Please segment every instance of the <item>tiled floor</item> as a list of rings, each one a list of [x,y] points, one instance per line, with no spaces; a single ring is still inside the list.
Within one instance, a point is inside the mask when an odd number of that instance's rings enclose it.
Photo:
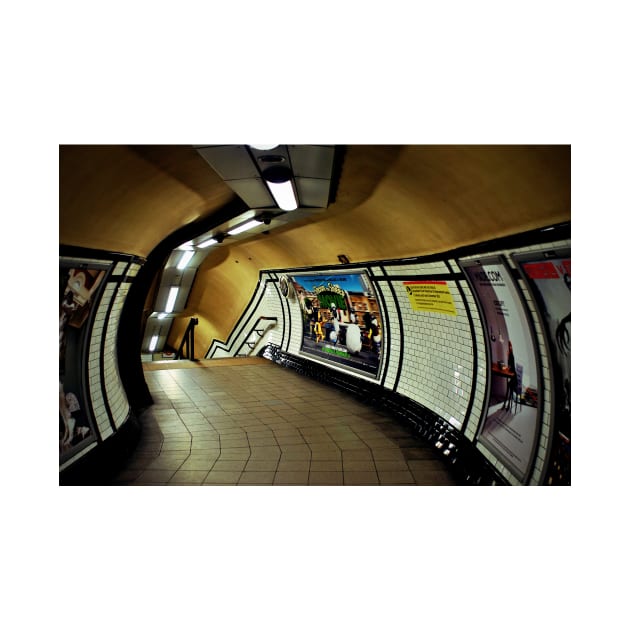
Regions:
[[[183,369],[182,361],[175,370],[171,364],[145,367],[145,377],[156,403],[140,417],[143,429],[139,445],[124,470],[119,473],[113,483],[123,485],[457,485],[446,466],[433,451],[414,438],[396,421],[344,393],[263,359],[240,361],[236,359]]]

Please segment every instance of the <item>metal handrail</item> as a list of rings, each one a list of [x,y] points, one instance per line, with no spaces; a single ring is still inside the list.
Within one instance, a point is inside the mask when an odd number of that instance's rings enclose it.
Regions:
[[[198,323],[198,318],[191,318],[181,343],[175,355],[175,360],[185,358],[194,361],[194,328]],[[184,356],[184,346],[185,346],[188,356]]]
[[[250,350],[253,350],[259,341],[264,335],[270,327],[269,325],[265,328],[258,328],[261,321],[274,321],[273,325],[277,324],[278,318],[274,317],[261,316],[257,319],[252,328],[248,332],[245,336],[245,341],[242,342],[238,349],[233,356],[239,356],[241,350],[245,345],[249,346]],[[256,342],[250,342],[249,339],[253,331],[257,334],[259,338]]]

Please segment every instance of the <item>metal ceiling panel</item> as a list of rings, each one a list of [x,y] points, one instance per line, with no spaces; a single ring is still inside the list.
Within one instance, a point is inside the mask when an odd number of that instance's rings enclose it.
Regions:
[[[301,206],[308,206],[324,208],[328,206],[330,190],[330,181],[326,179],[314,179],[301,177],[297,177],[295,181]]]
[[[262,179],[257,178],[255,179],[246,179],[226,181],[226,184],[251,208],[263,208],[275,206],[275,203]]]
[[[334,146],[304,145],[289,145],[288,149],[290,156],[292,169],[295,177],[301,177],[318,178],[330,180],[332,175],[332,169],[334,154]]]
[[[228,180],[255,178],[260,176],[245,146],[246,145],[221,145],[219,146],[210,146],[196,149],[199,153],[218,174],[229,184]]]

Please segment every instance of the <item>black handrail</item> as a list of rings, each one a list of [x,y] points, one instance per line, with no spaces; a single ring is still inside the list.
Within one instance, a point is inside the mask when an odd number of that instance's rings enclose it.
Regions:
[[[249,338],[252,332],[255,332],[260,338],[264,335],[268,328],[258,328],[259,323],[264,320],[272,321],[277,323],[278,319],[277,317],[272,317],[260,316],[256,321],[245,337],[245,341],[243,341],[236,352],[235,351],[234,356],[239,356],[239,354],[244,345],[248,345],[251,351],[259,341],[259,339],[255,342],[248,341]]]
[[[181,343],[175,355],[175,360],[184,358],[194,361],[194,328],[198,323],[198,318],[191,318]],[[183,351],[185,346],[185,352]]]

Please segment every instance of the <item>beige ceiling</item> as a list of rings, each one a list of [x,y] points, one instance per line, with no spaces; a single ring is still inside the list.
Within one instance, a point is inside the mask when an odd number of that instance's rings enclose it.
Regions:
[[[392,146],[352,145],[345,149],[336,198],[326,211],[255,239],[267,241],[265,265],[275,266],[329,263],[331,253],[346,253],[355,261],[425,254],[570,219],[570,146]],[[214,213],[235,195],[191,146],[60,146],[60,243],[129,253],[145,256],[164,238],[179,228]]]
[[[345,254],[354,262],[425,255],[571,220],[570,146],[416,146],[353,145],[344,148],[336,197],[326,210],[290,224],[270,226],[268,232],[234,243],[227,241],[205,259],[191,292],[185,316],[200,317],[201,346],[216,338],[224,338],[244,308],[256,284],[260,269],[338,264],[337,254]],[[212,215],[235,196],[192,146],[60,146],[60,243],[147,256],[161,240],[180,227]],[[182,321],[173,327],[175,337],[181,333]],[[214,296],[223,296],[220,304]]]

